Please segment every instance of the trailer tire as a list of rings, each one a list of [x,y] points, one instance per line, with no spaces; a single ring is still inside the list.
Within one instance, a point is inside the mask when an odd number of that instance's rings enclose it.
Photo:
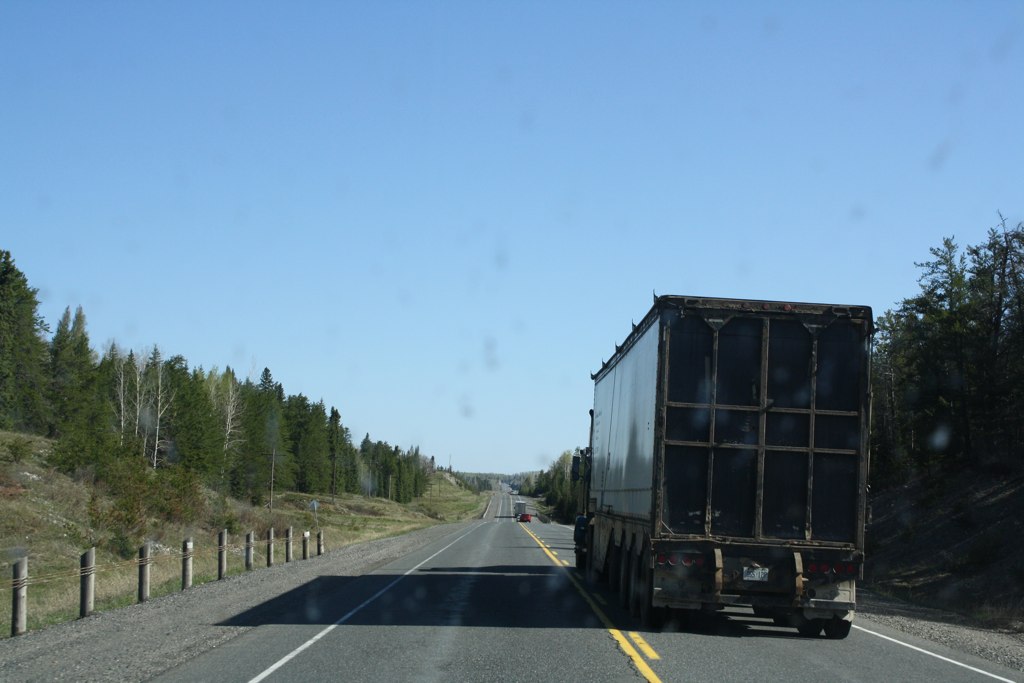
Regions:
[[[664,607],[654,607],[653,602],[653,569],[647,567],[644,558],[649,557],[650,549],[645,543],[640,556],[639,568],[637,573],[638,579],[636,590],[638,601],[638,614],[644,627],[651,630],[660,630],[664,624],[668,609]]]
[[[835,640],[844,639],[848,636],[852,627],[852,622],[843,620],[838,618],[832,618],[824,622],[824,628],[825,636],[829,639]]]
[[[609,587],[612,592],[618,590],[619,582],[620,554],[621,548],[615,545],[614,539],[609,539],[609,547],[607,555],[607,576]]]
[[[592,527],[587,534],[587,554],[586,575],[587,581],[590,585],[595,586],[603,579],[603,566],[599,567],[596,562],[594,533]]]
[[[630,604],[630,594],[632,587],[632,582],[631,577],[633,570],[633,555],[632,550],[624,545],[620,548],[618,580],[619,604],[624,608],[628,608]]]
[[[801,616],[797,621],[796,627],[799,634],[804,637],[817,637],[821,632],[825,625],[824,620],[818,619],[808,619]]]
[[[631,555],[632,559],[630,569],[629,592],[629,597],[628,604],[630,615],[634,617],[639,617],[641,608],[642,582],[640,576],[643,572],[642,561],[642,556]]]

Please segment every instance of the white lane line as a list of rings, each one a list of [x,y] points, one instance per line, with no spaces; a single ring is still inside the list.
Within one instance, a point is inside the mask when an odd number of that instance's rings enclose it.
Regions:
[[[972,671],[1005,683],[1016,683],[1016,682],[957,661],[904,642],[896,639],[853,624],[853,628],[916,651],[930,656],[946,662]]]
[[[248,683],[258,683],[290,661],[303,651],[312,645],[339,625],[343,623],[384,594],[402,580],[425,564],[445,551],[479,528],[482,524],[478,524],[462,535],[402,574],[380,590],[344,615],[288,654],[283,657],[257,676],[251,679]]]

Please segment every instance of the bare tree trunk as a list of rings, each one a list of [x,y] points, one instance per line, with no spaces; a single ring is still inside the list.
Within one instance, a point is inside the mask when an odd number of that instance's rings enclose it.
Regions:
[[[124,446],[124,436],[129,417],[127,375],[126,367],[129,359],[121,356],[114,344],[112,344],[109,355],[114,362],[115,384],[115,410],[117,415],[118,425],[119,445]]]
[[[162,400],[163,400],[162,385],[162,367],[158,360],[157,364],[156,375],[155,406],[155,415],[154,440],[151,463],[154,470],[158,464],[158,456],[160,441],[159,435],[160,429],[160,423],[163,411]]]
[[[220,468],[220,480],[222,491],[225,486],[228,468],[233,455],[242,441],[241,432],[241,417],[242,413],[241,396],[238,383],[233,374],[229,371],[218,375],[214,370],[209,376],[209,393],[212,403],[221,419],[223,441]]]
[[[141,354],[137,356],[132,356],[133,361],[131,365],[133,386],[132,425],[133,434],[137,440],[141,438],[141,454],[145,457],[148,452],[147,448],[148,436],[144,431],[144,426],[142,422],[142,416],[149,401],[145,378],[146,358]]]
[[[236,447],[240,443],[241,419],[241,402],[237,383],[233,376],[227,376],[224,400],[224,442],[221,466],[221,477],[222,485],[225,479],[228,462]]]
[[[159,351],[155,349],[152,357],[156,382],[154,394],[154,438],[151,463],[154,470],[159,464],[159,450],[164,444],[160,439],[160,428],[163,417],[169,408],[173,400],[173,395],[167,396],[163,383],[163,364],[159,355]]]
[[[272,451],[271,462],[271,472],[270,491],[270,495],[269,508],[272,513],[273,509],[274,489],[275,462],[276,460],[276,448]]]
[[[119,445],[123,446],[127,417],[127,393],[125,370],[125,363],[124,359],[118,359],[115,370],[116,374],[116,387],[117,409],[119,424]]]

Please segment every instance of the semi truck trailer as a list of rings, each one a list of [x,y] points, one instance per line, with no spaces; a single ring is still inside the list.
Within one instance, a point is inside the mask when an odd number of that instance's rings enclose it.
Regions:
[[[607,580],[622,602],[648,626],[657,626],[670,609],[682,616],[740,605],[808,636],[847,637],[856,607],[856,581],[863,575],[869,457],[871,308],[862,306],[657,295],[652,308],[596,373],[589,445],[573,461],[574,478],[582,482],[584,508],[576,519],[576,562],[591,581]]]

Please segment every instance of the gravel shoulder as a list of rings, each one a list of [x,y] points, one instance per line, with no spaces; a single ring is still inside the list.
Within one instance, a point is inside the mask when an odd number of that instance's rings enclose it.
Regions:
[[[957,651],[966,653],[1024,673],[1024,634],[984,628],[957,614],[907,603],[858,588],[857,601],[858,614],[895,630],[926,640],[938,643]]]
[[[223,626],[235,616],[323,576],[361,576],[430,543],[463,530],[468,522],[426,528],[400,536],[347,546],[310,560],[288,563],[196,586],[192,589],[139,604],[0,641],[0,681],[144,681],[227,642],[253,628],[249,626]]]

